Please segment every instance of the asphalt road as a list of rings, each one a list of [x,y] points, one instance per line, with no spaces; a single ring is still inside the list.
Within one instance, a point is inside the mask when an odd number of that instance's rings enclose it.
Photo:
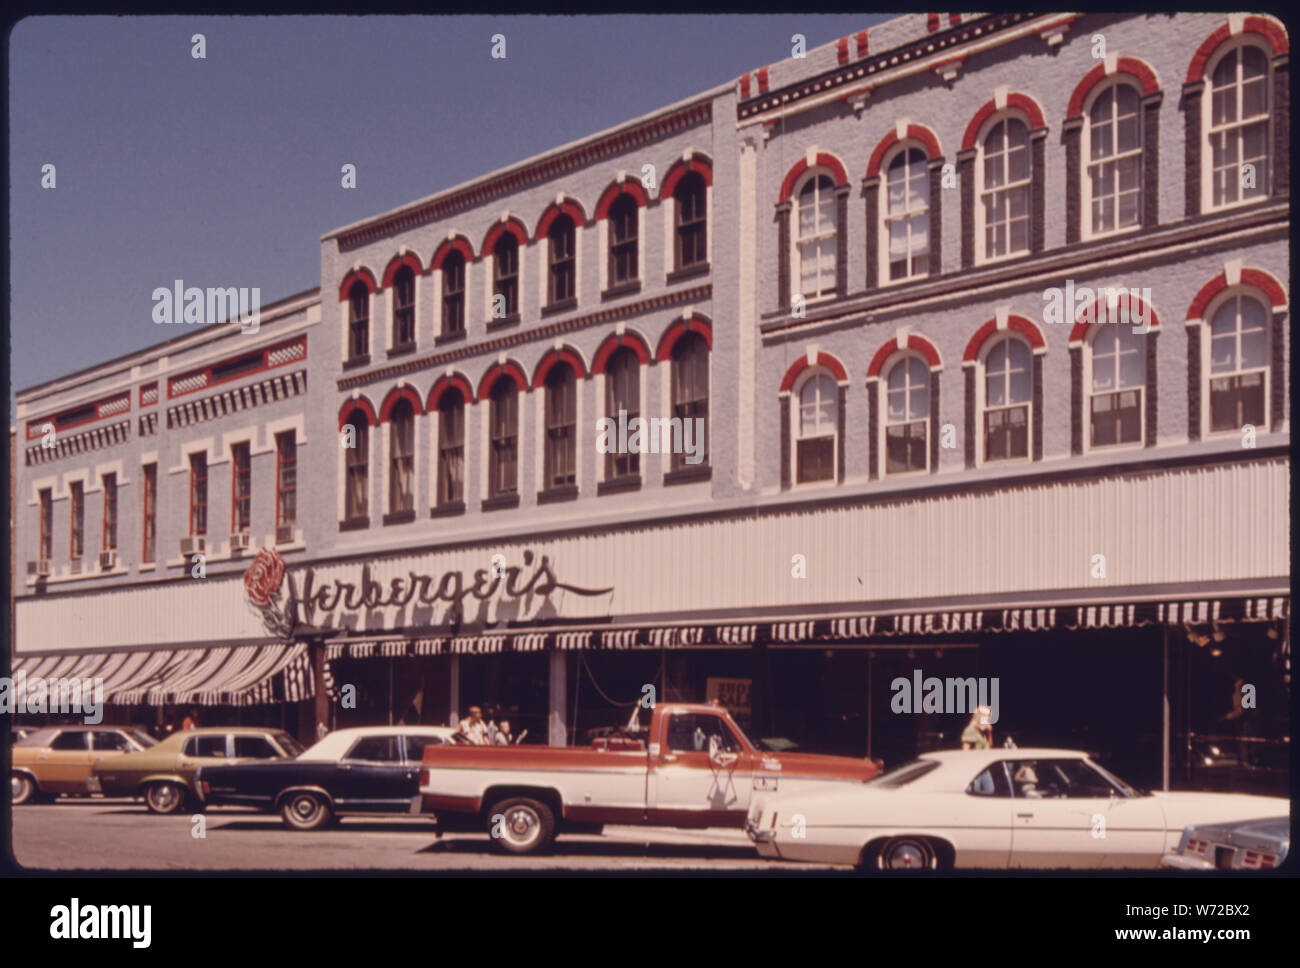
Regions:
[[[496,851],[486,835],[451,834],[438,837],[427,820],[416,817],[345,818],[339,827],[311,834],[286,830],[278,817],[216,806],[203,815],[205,837],[196,837],[194,815],[154,816],[141,803],[127,800],[88,798],[13,807],[13,853],[24,868],[58,870],[329,870],[460,871],[589,871],[593,872],[713,870],[747,872],[843,870],[827,866],[766,861],[758,856],[743,832],[724,830],[693,831],[647,827],[608,827],[601,836],[560,836],[546,856],[512,857]]]

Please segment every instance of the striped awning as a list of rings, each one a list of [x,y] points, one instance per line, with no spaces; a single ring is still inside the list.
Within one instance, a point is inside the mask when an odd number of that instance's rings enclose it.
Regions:
[[[214,705],[247,705],[263,702],[296,701],[314,696],[313,681],[304,643],[268,643],[259,645],[105,653],[81,653],[15,658],[13,675],[22,670],[28,678],[102,678],[104,701],[117,705],[161,705],[171,703]],[[293,668],[295,662],[305,663],[305,668]]]

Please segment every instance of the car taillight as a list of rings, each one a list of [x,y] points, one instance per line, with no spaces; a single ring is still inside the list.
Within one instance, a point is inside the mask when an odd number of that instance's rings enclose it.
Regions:
[[[430,771],[426,769],[421,769],[419,776],[420,785],[425,786],[429,784],[430,780]]]
[[[205,796],[211,792],[211,788],[208,781],[204,780],[202,783],[202,790]]]

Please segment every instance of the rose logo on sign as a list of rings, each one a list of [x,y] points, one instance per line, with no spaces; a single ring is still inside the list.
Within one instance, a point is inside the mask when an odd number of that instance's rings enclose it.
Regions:
[[[295,624],[291,612],[297,609],[282,609],[280,603],[282,585],[286,569],[286,562],[278,552],[271,548],[261,548],[244,577],[244,585],[249,603],[258,613],[268,631],[277,636],[289,636]]]

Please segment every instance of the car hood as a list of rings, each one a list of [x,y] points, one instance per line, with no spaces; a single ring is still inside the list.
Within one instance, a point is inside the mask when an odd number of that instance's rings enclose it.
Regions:
[[[829,781],[840,780],[853,780],[861,782],[878,774],[880,769],[873,761],[844,756],[790,752],[775,753],[761,752],[753,770],[756,776],[769,772],[779,776],[815,778],[824,778]],[[780,764],[776,770],[772,768],[774,764]]]
[[[1152,796],[1156,798],[1165,811],[1168,828],[1179,828],[1189,825],[1221,824],[1237,821],[1290,817],[1290,801],[1283,798],[1256,796],[1240,794],[1183,792],[1153,792]]]

